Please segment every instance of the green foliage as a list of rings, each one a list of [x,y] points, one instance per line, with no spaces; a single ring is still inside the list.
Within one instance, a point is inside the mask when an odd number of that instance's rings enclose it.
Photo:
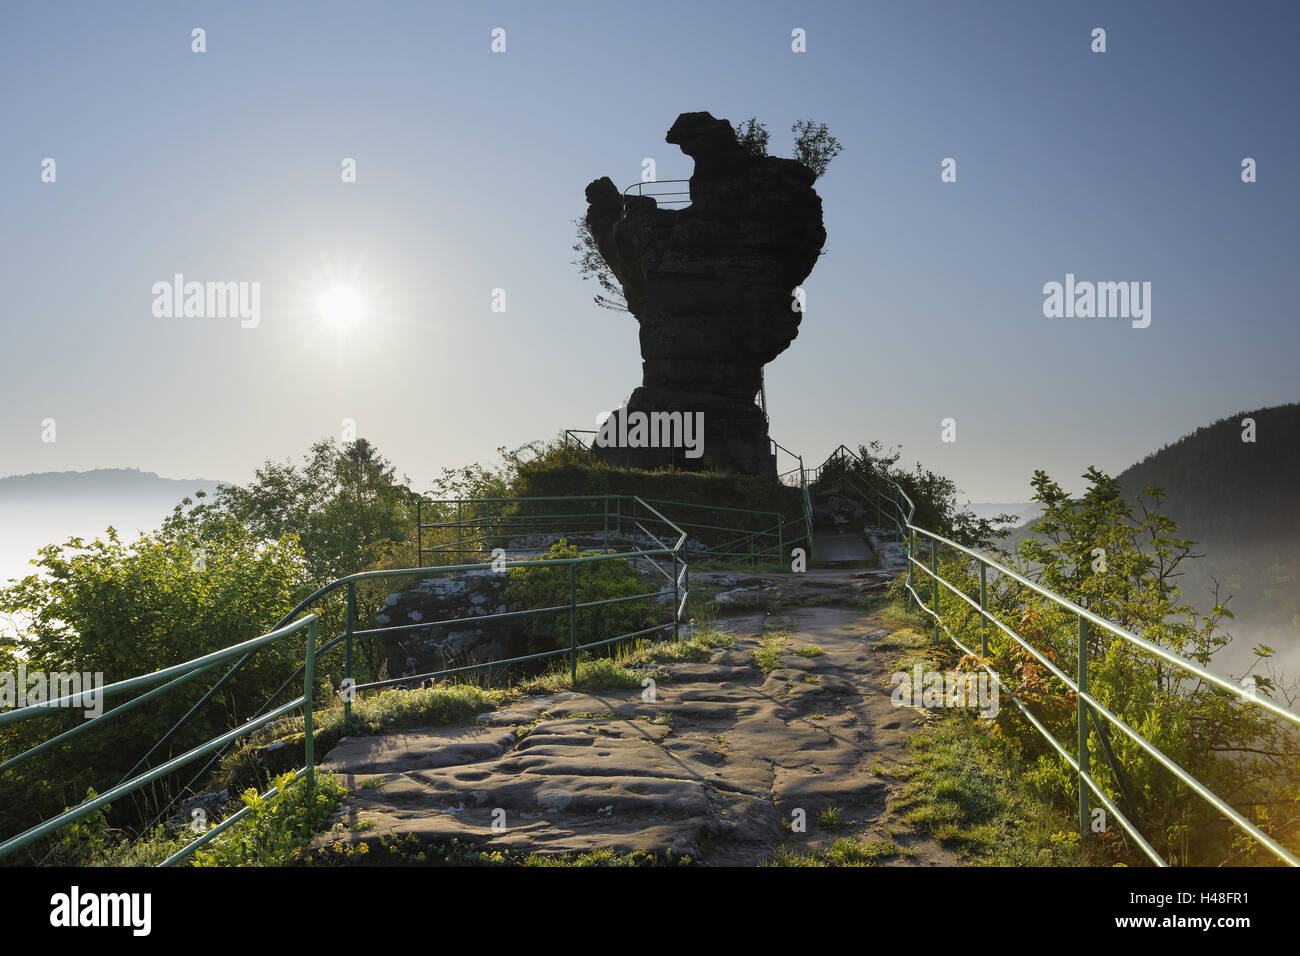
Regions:
[[[387,865],[434,866],[482,866],[491,867],[514,866],[537,867],[644,867],[689,866],[693,863],[689,856],[680,856],[667,849],[662,855],[641,850],[621,852],[606,848],[577,853],[541,854],[526,854],[507,849],[488,849],[454,838],[446,843],[432,844],[422,842],[410,834],[400,838],[384,834],[378,840],[380,863]],[[348,865],[357,862],[358,853],[340,842],[317,851],[316,859],[322,863]]]
[[[627,302],[621,286],[609,268],[600,252],[594,236],[586,218],[574,220],[577,230],[577,240],[571,248],[577,257],[570,262],[579,268],[580,277],[585,281],[593,278],[604,292],[593,295],[593,300],[599,307],[614,311],[628,312]]]
[[[249,815],[206,846],[195,851],[192,858],[193,866],[282,866],[305,860],[304,846],[319,831],[348,791],[329,774],[316,774],[314,788],[305,777],[294,784],[294,773],[285,773],[274,780],[274,791],[266,800],[253,788],[242,793],[243,803],[252,810]]]
[[[359,697],[352,703],[350,720],[344,721],[344,707],[337,705],[314,715],[315,744],[318,753],[327,751],[344,735],[371,735],[414,726],[445,725],[470,722],[479,714],[499,708],[510,697],[506,691],[485,689],[472,684],[443,684],[419,688],[393,688],[369,696]]]
[[[611,657],[584,657],[577,662],[577,679],[576,688],[590,691],[602,689],[627,689],[640,687],[643,678],[649,676],[659,679],[661,675],[644,671],[634,672]],[[533,696],[575,690],[567,657],[551,658],[553,663],[545,673],[522,680],[512,688],[522,694]]]
[[[509,570],[510,581],[505,590],[506,606],[521,608],[546,608],[570,605],[570,565],[527,564]],[[646,593],[647,588],[626,558],[612,557],[607,559],[576,564],[576,603],[580,604]],[[626,601],[619,603],[579,609],[576,615],[578,644],[589,643],[639,631],[647,627],[649,618],[644,601]],[[568,647],[570,640],[570,616],[568,610],[535,613],[522,619],[528,632],[545,647]],[[592,555],[597,552],[581,552],[562,538],[540,560],[570,559]]]
[[[788,646],[788,635],[783,632],[774,632],[763,637],[758,648],[749,652],[763,674],[768,674],[784,665],[781,656]]]
[[[1005,740],[988,732],[987,725],[966,711],[942,711],[912,738],[913,760],[901,773],[905,781],[900,794],[890,801],[890,809],[962,854],[966,864],[1002,866],[1047,866],[1076,865],[1088,860],[1077,853],[1078,847],[1052,839],[1052,835],[1071,828],[1073,820],[1067,808],[1043,797],[1025,782],[1021,755]],[[1009,710],[1015,706],[1006,700],[1002,706]]]
[[[85,867],[120,866],[157,866],[193,839],[194,835],[186,827],[173,834],[163,825],[156,826],[144,838],[135,839],[110,824],[111,806],[105,805],[89,816],[61,828],[53,840],[43,843],[44,853],[36,861],[43,866]],[[93,788],[87,790],[86,799],[96,797],[96,793]]]
[[[816,123],[811,120],[800,120],[792,125],[791,130],[795,135],[795,158],[812,170],[815,179],[820,179],[825,173],[832,159],[843,151],[843,147],[836,138],[831,135],[825,123]]]
[[[817,819],[819,827],[824,830],[831,831],[837,831],[843,828],[845,824],[843,813],[838,807],[826,807],[818,811]]]
[[[461,540],[466,541],[465,560],[477,561],[515,536],[538,533],[599,535],[618,526],[618,507],[624,534],[630,528],[630,503],[612,504],[606,516],[604,501],[573,502],[575,496],[621,495],[642,497],[695,540],[709,546],[744,539],[744,532],[770,532],[757,540],[755,559],[748,557],[748,542],[731,546],[746,553],[735,560],[746,566],[776,552],[778,514],[785,523],[785,545],[791,545],[805,532],[799,490],[754,477],[728,474],[615,468],[600,460],[589,448],[558,438],[549,442],[533,442],[513,450],[498,449],[502,461],[496,468],[477,465],[446,470],[434,484],[429,497],[446,501],[425,504],[426,523],[462,521]],[[425,530],[425,547],[439,547],[436,564],[456,562],[457,532],[449,528]],[[660,536],[675,534],[668,524],[642,509],[637,520]],[[746,514],[723,510],[723,506],[768,514]],[[485,501],[492,499],[526,499],[509,502]]]
[[[29,670],[101,673],[108,684],[192,659],[264,633],[290,608],[306,582],[303,555],[294,537],[265,542],[229,516],[213,516],[200,539],[173,525],[126,545],[113,530],[89,543],[79,539],[41,548],[36,564],[40,571],[0,591],[0,612],[23,615],[28,621],[11,646],[0,652],[0,669],[13,671],[21,660]],[[0,780],[0,832],[12,833],[77,801],[87,787],[114,784],[189,707],[204,679],[200,678],[187,693],[169,694],[115,719],[107,731],[91,730],[6,772]],[[246,719],[302,660],[306,632],[267,645],[171,745],[191,745],[227,729],[232,719]],[[63,710],[0,729],[0,759],[7,758],[85,720],[82,710]]]
[[[790,131],[795,134],[794,143],[794,158],[809,168],[814,173],[814,179],[820,179],[826,172],[832,159],[843,151],[842,144],[831,135],[826,124],[807,119],[796,121]],[[751,117],[736,127],[737,141],[756,156],[768,156],[769,133],[765,124],[758,121],[756,117]]]
[[[311,582],[318,587],[341,577],[369,568],[386,547],[411,539],[414,522],[414,504],[411,490],[396,478],[393,468],[364,437],[341,446],[333,438],[316,442],[300,467],[289,462],[267,462],[248,486],[221,485],[212,502],[187,511],[178,506],[168,525],[189,531],[196,539],[206,538],[210,524],[234,518],[260,540],[276,540],[288,534],[296,534],[304,554]]]
[[[794,850],[788,847],[780,847],[765,866],[780,867],[857,867],[872,866],[884,860],[910,854],[890,840],[843,837],[835,840],[827,849]]]
[[[1001,527],[1015,518],[1011,515],[999,515],[992,519],[982,519],[958,505],[958,489],[955,482],[917,464],[911,472],[896,466],[902,454],[896,449],[885,453],[879,441],[859,446],[857,461],[845,455],[828,461],[811,488],[816,492],[836,491],[857,499],[872,511],[873,494],[882,490],[906,509],[906,502],[899,498],[890,481],[898,484],[916,506],[912,524],[934,531],[968,547],[990,549],[1006,534]],[[885,501],[885,522],[888,527],[901,516]]]
[[[1163,511],[1164,494],[1148,488],[1134,507],[1123,496],[1113,478],[1089,468],[1086,493],[1074,500],[1041,471],[1034,475],[1035,500],[1044,506],[1033,537],[1019,546],[1026,573],[1047,588],[1151,642],[1205,666],[1232,638],[1220,628],[1228,613],[1220,603],[1206,616],[1184,603],[1177,583],[1186,562],[1196,557],[1193,543],[1179,536],[1177,526]],[[1261,803],[1300,809],[1300,737],[1294,729],[1119,637],[1090,626],[1087,645],[1091,694],[1209,789],[1239,804]],[[1217,863],[1227,858],[1257,862],[1269,860],[1253,841],[1236,845],[1213,809],[1116,728],[1108,727],[1110,744],[1130,790],[1144,837],[1169,859],[1182,863]],[[991,581],[988,603],[995,616],[1066,673],[1073,675],[1078,654],[1078,621],[1073,614],[1007,578]],[[1021,702],[1063,742],[1075,739],[1076,702],[1072,693],[1037,660],[996,629],[990,628],[989,663],[1015,690]],[[1073,775],[1063,771],[1048,746],[1008,700],[1003,702],[995,727],[1035,768],[1026,781],[1065,808],[1075,801]],[[978,645],[979,623],[971,607],[945,591],[939,601],[942,618],[969,647]],[[1088,742],[1093,775],[1123,810],[1130,812],[1095,731]],[[941,574],[969,596],[978,596],[978,580],[969,561],[941,553]],[[1296,821],[1281,811],[1269,825],[1283,844],[1300,842]],[[1256,686],[1266,695],[1275,689],[1268,677],[1258,676]],[[1256,661],[1266,661],[1270,650],[1259,647]],[[920,591],[930,601],[928,585]]]
[[[736,135],[738,142],[756,156],[762,157],[768,154],[767,149],[770,137],[769,133],[765,125],[757,121],[756,117],[751,117],[736,127]]]
[[[688,638],[676,641],[644,642],[632,655],[635,660],[650,663],[683,663],[708,661],[715,649],[733,645],[736,639],[730,635],[706,629],[698,629]]]
[[[106,805],[99,808],[90,815],[60,828],[50,857],[41,862],[59,865],[76,865],[86,860],[102,857],[113,842],[113,830],[107,818],[112,805]],[[95,799],[98,795],[93,787],[87,789],[85,800]],[[72,808],[65,806],[64,811]]]

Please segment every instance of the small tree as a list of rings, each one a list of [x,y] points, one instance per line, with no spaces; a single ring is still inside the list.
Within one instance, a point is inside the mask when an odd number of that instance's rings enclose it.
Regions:
[[[793,124],[791,129],[795,134],[795,157],[814,172],[814,179],[820,179],[826,171],[832,159],[842,151],[843,147],[830,133],[825,123],[816,123],[811,120],[800,120]]]
[[[757,121],[756,117],[751,117],[739,126],[736,130],[736,136],[739,143],[755,155],[760,157],[768,155],[767,150],[769,139],[769,133],[765,125]]]
[[[629,311],[621,286],[612,273],[599,250],[589,225],[585,219],[577,219],[577,241],[571,248],[578,256],[570,262],[578,267],[582,280],[594,279],[603,291],[593,296],[593,301],[602,308],[624,312]]]
[[[794,157],[813,171],[815,179],[820,179],[825,173],[832,159],[844,150],[841,143],[831,135],[826,124],[807,119],[798,121],[792,125],[791,130],[795,134],[794,145]],[[770,137],[766,125],[751,117],[735,128],[738,142],[756,156],[767,156]]]
[[[412,493],[405,481],[399,481],[391,464],[364,437],[341,445],[331,438],[317,441],[300,466],[270,461],[257,471],[254,481],[245,486],[220,485],[213,501],[186,512],[179,507],[167,523],[174,528],[186,527],[200,535],[213,517],[232,516],[262,540],[275,540],[289,533],[296,534],[304,551],[312,582],[318,586],[365,569],[388,543],[404,541],[411,537],[414,518]]]

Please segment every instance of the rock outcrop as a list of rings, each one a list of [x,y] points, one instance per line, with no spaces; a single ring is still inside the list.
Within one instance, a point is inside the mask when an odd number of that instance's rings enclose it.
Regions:
[[[702,412],[704,425],[703,455],[692,459],[676,448],[596,448],[611,462],[641,467],[678,466],[776,477],[765,415],[756,403],[763,366],[785,350],[797,335],[802,312],[795,307],[794,290],[811,272],[826,238],[812,170],[796,160],[757,156],[739,143],[730,122],[702,112],[681,114],[665,138],[694,160],[690,206],[679,210],[661,209],[652,197],[624,196],[608,177],[587,186],[587,221],[602,255],[622,286],[630,310],[639,322],[644,381],[627,402],[626,412]]]

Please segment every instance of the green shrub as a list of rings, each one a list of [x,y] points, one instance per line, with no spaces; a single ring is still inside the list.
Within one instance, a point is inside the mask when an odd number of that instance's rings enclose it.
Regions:
[[[505,594],[506,605],[514,610],[566,606],[570,603],[570,566],[539,564],[512,568]],[[580,604],[646,593],[646,587],[626,558],[615,558],[576,564],[576,601]],[[578,609],[577,626],[579,644],[588,643],[638,631],[650,625],[645,601],[626,601],[621,603]],[[569,613],[566,609],[530,615],[522,619],[531,637],[546,648],[567,647],[570,639]],[[562,538],[538,561],[562,558],[575,558],[596,552],[582,553]]]
[[[275,792],[265,799],[254,789],[246,790],[241,798],[251,811],[248,817],[233,826],[230,830],[193,854],[193,866],[257,866],[284,865],[301,859],[301,848],[319,831],[347,791],[329,774],[316,774],[314,788],[304,779],[292,784],[293,774],[287,773],[275,778]]]

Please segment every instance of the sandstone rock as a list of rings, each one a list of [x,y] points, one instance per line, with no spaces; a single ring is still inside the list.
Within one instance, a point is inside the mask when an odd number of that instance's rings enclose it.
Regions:
[[[700,112],[681,114],[665,137],[696,162],[690,182],[691,205],[683,209],[660,209],[653,197],[624,197],[608,177],[587,185],[588,221],[602,256],[622,285],[630,310],[639,322],[644,381],[627,402],[626,411],[704,413],[703,456],[687,459],[682,449],[636,448],[597,448],[598,452],[613,463],[643,467],[674,465],[689,469],[717,469],[776,478],[765,416],[755,402],[764,366],[788,347],[797,334],[802,312],[793,309],[793,290],[809,275],[826,239],[820,199],[813,188],[814,174],[795,160],[755,156],[738,143],[730,122]]]
[[[526,641],[519,619],[485,621],[479,626],[463,620],[505,612],[504,591],[509,581],[507,574],[489,570],[457,572],[454,576],[431,576],[420,580],[408,590],[389,596],[377,620],[381,626],[408,625],[429,622],[428,627],[390,633],[383,635],[383,649],[389,675],[394,677],[498,660],[524,653]],[[461,621],[455,624],[439,625],[443,621]]]

